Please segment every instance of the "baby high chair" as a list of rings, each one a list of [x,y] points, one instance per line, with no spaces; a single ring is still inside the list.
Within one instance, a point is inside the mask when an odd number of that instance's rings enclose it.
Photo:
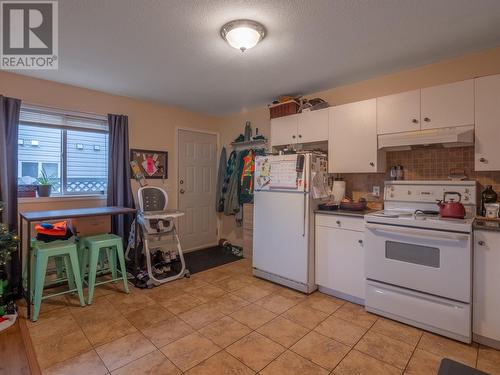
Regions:
[[[137,218],[143,241],[143,249],[146,261],[147,271],[149,278],[149,283],[156,285],[165,283],[185,276],[189,277],[189,272],[186,268],[183,253],[177,233],[175,223],[175,219],[185,214],[177,210],[167,209],[168,199],[167,193],[162,188],[146,186],[142,187],[138,190],[139,211]]]

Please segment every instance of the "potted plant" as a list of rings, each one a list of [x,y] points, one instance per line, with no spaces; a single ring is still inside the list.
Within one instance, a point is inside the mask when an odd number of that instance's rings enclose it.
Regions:
[[[52,181],[53,179],[47,175],[46,171],[42,168],[41,172],[41,176],[37,179],[37,185],[38,193],[39,197],[48,197],[51,195],[52,185],[53,185]]]

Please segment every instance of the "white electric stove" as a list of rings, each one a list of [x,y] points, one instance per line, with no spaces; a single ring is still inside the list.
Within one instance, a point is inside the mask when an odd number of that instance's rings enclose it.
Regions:
[[[365,238],[366,294],[365,303],[366,310],[465,342],[471,342],[472,260],[472,225],[477,206],[477,186],[475,181],[393,181],[385,183],[384,196],[384,210],[365,216]],[[437,201],[443,199],[445,191],[459,193],[467,213],[465,219],[453,219],[443,218],[438,215]]]

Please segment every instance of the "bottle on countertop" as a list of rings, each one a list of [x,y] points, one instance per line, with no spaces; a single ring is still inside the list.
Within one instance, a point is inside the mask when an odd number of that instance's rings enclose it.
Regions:
[[[244,133],[244,141],[250,141],[252,137],[252,130],[250,121],[246,121]]]
[[[404,167],[401,165],[397,165],[396,168],[396,179],[399,180],[404,180]]]
[[[493,203],[497,202],[498,197],[497,193],[493,190],[492,185],[486,185],[486,186],[482,193],[481,206],[481,215],[485,217],[486,211],[485,204],[489,203]]]
[[[390,179],[392,180],[396,180],[397,178],[397,173],[396,166],[392,166],[390,170]]]

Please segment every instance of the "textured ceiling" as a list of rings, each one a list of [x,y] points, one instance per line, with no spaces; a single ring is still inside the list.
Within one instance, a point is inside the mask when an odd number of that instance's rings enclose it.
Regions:
[[[16,71],[19,73],[113,93],[180,106],[190,110],[220,115],[265,104],[282,93],[307,93],[397,70],[413,67],[466,53],[500,45],[500,0],[205,0],[59,0],[60,36],[59,71]],[[219,29],[225,22],[240,18],[250,18],[264,23],[269,35],[253,49],[243,53],[228,46],[219,36]]]

